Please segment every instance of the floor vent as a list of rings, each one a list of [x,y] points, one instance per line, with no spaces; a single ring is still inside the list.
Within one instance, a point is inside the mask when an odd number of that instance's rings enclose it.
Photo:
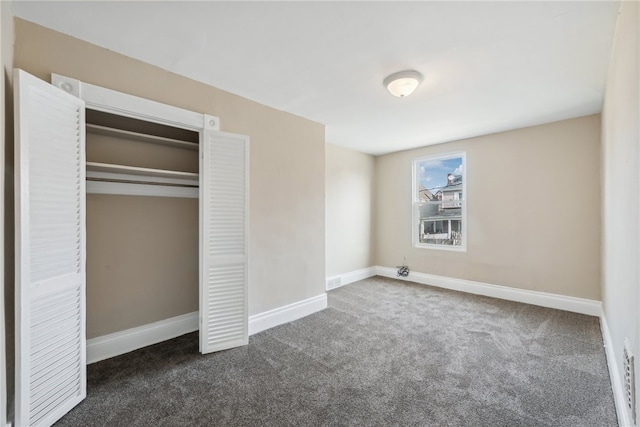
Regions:
[[[627,405],[631,413],[634,425],[636,423],[636,408],[635,385],[635,374],[634,357],[630,350],[630,343],[626,339],[623,354],[623,363],[624,383],[625,397]]]
[[[327,280],[327,290],[333,289],[341,286],[342,282],[341,277],[335,277]]]

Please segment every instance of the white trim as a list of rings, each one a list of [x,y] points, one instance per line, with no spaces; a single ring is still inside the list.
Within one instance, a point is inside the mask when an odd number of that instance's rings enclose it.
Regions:
[[[329,277],[326,278],[325,283],[327,291],[333,289],[358,281],[372,277],[376,275],[376,266],[365,268],[342,274]]]
[[[0,330],[0,423],[7,423],[6,408],[7,407],[6,368],[5,353],[5,328],[4,317],[5,309],[4,298],[5,286],[3,285],[0,291]],[[0,91],[3,95],[0,101],[0,137],[2,140],[0,155],[0,197],[3,207],[5,206],[5,195],[4,191],[5,183],[5,174],[4,170],[6,145],[12,143],[8,138],[5,138],[5,123],[8,119],[5,115],[5,80],[3,77],[0,82]],[[5,236],[4,232],[5,212],[5,207],[0,213],[0,238],[2,242],[0,245],[0,276],[3,280],[4,285],[4,256]],[[0,27],[4,18],[4,14],[10,11],[11,6],[7,4],[7,8],[5,12],[5,5],[0,5]],[[0,28],[0,34],[5,35],[5,30]],[[12,34],[13,38],[13,32],[6,31],[6,34]],[[4,62],[1,69],[5,70]],[[2,43],[4,47],[4,40]]]
[[[198,330],[198,312],[196,311],[149,324],[102,336],[87,340],[87,364],[93,363],[123,354],[154,344],[164,341]]]
[[[51,78],[52,84],[71,94],[84,100],[87,108],[127,117],[168,125],[180,128],[201,131],[206,127],[219,130],[219,118],[146,99],[83,82],[76,79],[52,73]]]
[[[264,312],[249,317],[249,336],[279,325],[287,323],[307,316],[316,312],[324,310],[327,306],[327,294],[324,293],[317,296]]]
[[[397,277],[397,271],[393,268],[376,266],[377,275],[403,280],[474,294],[557,309],[593,316],[600,316],[603,304],[599,301],[549,293],[514,288],[455,278],[416,272],[411,271],[407,278]]]
[[[127,353],[138,349],[164,341],[199,330],[199,311],[193,312],[145,325],[94,338],[87,340],[87,363],[89,364]],[[296,320],[327,308],[327,293],[323,294],[258,314],[249,317],[249,336],[276,326]]]
[[[633,426],[626,403],[623,384],[622,385],[620,371],[615,354],[612,340],[608,324],[604,313],[601,313],[600,319],[601,323],[601,329],[603,338],[606,357],[611,383],[618,420],[619,425],[623,427]]]
[[[133,183],[100,181],[86,181],[86,190],[87,194],[130,195],[141,196],[172,197],[185,198],[199,198],[199,189],[196,187],[184,187]]]
[[[0,307],[3,307],[0,311],[0,423],[4,423],[8,426],[6,413],[7,401],[6,374],[5,345],[4,300],[5,287],[3,285],[0,294]],[[0,137],[3,141],[0,153],[0,198],[4,207],[5,199],[4,189],[5,185],[4,170],[6,145],[12,143],[12,141],[5,139],[5,122],[7,119],[5,115],[4,99],[0,101]],[[2,239],[0,246],[0,277],[4,278],[4,256],[5,236],[4,231],[5,213],[5,209],[0,210],[0,239]],[[4,95],[5,86],[4,82],[5,80],[3,77],[0,82],[1,93]],[[4,21],[3,12],[0,15],[0,22]],[[2,30],[1,34],[4,34],[4,30]],[[4,4],[0,7],[4,8]]]

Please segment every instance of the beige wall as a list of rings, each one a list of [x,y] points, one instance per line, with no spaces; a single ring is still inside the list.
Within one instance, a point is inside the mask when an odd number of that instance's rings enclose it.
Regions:
[[[0,423],[4,423],[11,410],[13,399],[13,368],[14,362],[13,347],[13,268],[4,268],[13,265],[13,249],[12,227],[4,224],[12,224],[13,196],[12,188],[13,184],[12,174],[13,170],[13,149],[12,78],[14,31],[12,7],[12,2],[3,0],[0,4],[0,27],[2,74],[0,81],[0,138],[1,142],[0,155],[0,200],[2,204],[2,209],[0,213],[0,239],[3,243],[0,249],[0,275],[3,279],[4,287],[0,291]]]
[[[612,349],[618,366],[622,368],[622,356],[625,337],[630,340],[631,350],[636,356],[636,391],[640,382],[640,369],[637,361],[640,354],[640,287],[639,260],[640,256],[639,203],[639,173],[640,113],[639,90],[640,71],[639,62],[639,34],[640,14],[638,2],[622,2],[621,11],[619,15],[606,88],[602,125],[602,177],[603,199],[602,209],[603,223],[602,289],[603,307],[613,345]]]
[[[375,265],[374,254],[374,234],[375,208],[374,204],[375,188],[375,160],[373,156],[333,145],[327,143],[326,148],[326,273],[328,277],[350,272]]]
[[[400,265],[405,257],[412,271],[470,280],[522,289],[600,300],[600,213],[599,152],[600,115],[585,117],[380,156],[377,160],[377,245],[376,260],[378,265],[389,267]],[[465,253],[412,247],[412,160],[416,157],[455,151],[466,151],[467,190],[467,249]]]
[[[198,199],[158,197],[145,197],[87,194],[87,338],[89,339],[129,328],[133,325],[142,325],[198,310]]]
[[[273,109],[107,50],[16,18],[15,65],[47,81],[52,72],[70,76],[94,84],[184,108],[220,116],[222,131],[249,135],[251,139],[249,313],[253,315],[324,293],[325,256],[324,243],[324,127],[320,124]],[[116,319],[117,313],[110,319],[101,319],[100,333],[112,332],[181,313],[149,308],[143,303],[139,310],[150,310],[143,316],[134,316],[128,320]],[[167,293],[177,299],[182,298],[184,283],[176,283]],[[126,209],[118,201],[113,200],[113,210]],[[189,312],[193,308],[186,302],[181,311]],[[89,313],[89,324],[98,321]],[[154,252],[155,242],[146,249]],[[175,224],[184,220],[179,217],[175,217]],[[101,200],[101,208],[109,209]],[[94,218],[103,213],[94,212]]]

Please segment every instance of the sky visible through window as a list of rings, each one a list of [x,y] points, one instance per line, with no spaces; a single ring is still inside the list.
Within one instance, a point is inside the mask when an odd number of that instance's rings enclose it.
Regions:
[[[456,176],[462,176],[462,157],[457,157],[448,159],[429,160],[418,162],[418,175],[419,183],[431,191],[434,192],[447,185],[447,178],[448,174],[452,174]]]

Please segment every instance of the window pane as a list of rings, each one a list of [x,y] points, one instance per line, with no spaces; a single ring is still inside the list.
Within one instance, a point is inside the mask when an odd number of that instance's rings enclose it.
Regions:
[[[418,228],[419,236],[418,243],[454,246],[462,246],[462,206],[460,201],[460,207],[456,208],[447,208],[441,209],[440,205],[428,204],[419,205],[419,221]]]
[[[449,156],[434,156],[415,160],[415,186],[417,190],[416,199],[418,206],[417,230],[418,236],[417,242],[421,244],[452,246],[463,246],[463,233],[464,173],[464,154],[460,153]]]

